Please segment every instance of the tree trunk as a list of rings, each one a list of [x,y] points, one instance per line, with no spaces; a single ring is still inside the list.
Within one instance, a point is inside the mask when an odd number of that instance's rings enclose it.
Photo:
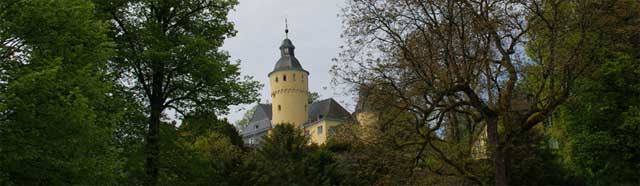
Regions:
[[[503,148],[499,147],[498,121],[497,116],[490,116],[487,120],[487,131],[489,146],[492,151],[493,156],[493,160],[495,171],[494,173],[495,185],[503,186],[508,184],[506,173],[505,154]]]
[[[146,160],[145,169],[147,176],[146,185],[157,185],[158,170],[159,154],[159,135],[160,119],[162,111],[162,104],[157,100],[152,99],[151,108],[151,113],[149,119],[149,128],[147,136],[146,151]]]

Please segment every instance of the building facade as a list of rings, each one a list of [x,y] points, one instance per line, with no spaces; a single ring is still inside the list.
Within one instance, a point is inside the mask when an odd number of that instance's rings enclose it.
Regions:
[[[281,124],[291,124],[302,129],[309,138],[311,143],[321,144],[325,143],[331,134],[335,132],[335,128],[339,125],[352,121],[352,116],[348,111],[332,98],[321,100],[313,103],[309,103],[309,72],[304,69],[295,55],[295,47],[290,39],[285,38],[279,48],[281,56],[275,65],[274,69],[268,75],[272,104],[259,104],[248,125],[242,130],[241,134],[245,143],[249,146],[257,146],[263,138],[273,126]]]

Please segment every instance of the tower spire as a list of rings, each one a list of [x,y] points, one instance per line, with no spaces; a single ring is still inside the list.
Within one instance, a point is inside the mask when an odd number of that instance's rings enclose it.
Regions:
[[[288,22],[286,16],[285,18],[285,37],[288,38],[288,31],[289,33],[288,26]]]

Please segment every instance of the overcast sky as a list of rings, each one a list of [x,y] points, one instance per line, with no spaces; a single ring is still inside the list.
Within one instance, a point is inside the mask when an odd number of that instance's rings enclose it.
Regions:
[[[309,71],[309,91],[319,93],[322,99],[332,97],[342,104],[348,111],[353,111],[353,97],[344,95],[345,91],[331,84],[332,75],[328,72],[333,64],[331,59],[337,57],[341,43],[340,34],[342,30],[341,20],[338,16],[344,4],[342,0],[240,0],[240,4],[230,14],[230,19],[236,24],[237,36],[226,40],[223,49],[229,52],[233,61],[241,60],[241,74],[252,76],[264,85],[260,93],[262,102],[271,102],[267,74],[271,72],[280,54],[278,48],[285,37],[284,30],[284,19],[288,17],[289,29],[289,36],[296,48],[296,55],[305,70]],[[247,105],[232,107],[228,116],[229,121],[234,122],[242,117],[246,109]]]

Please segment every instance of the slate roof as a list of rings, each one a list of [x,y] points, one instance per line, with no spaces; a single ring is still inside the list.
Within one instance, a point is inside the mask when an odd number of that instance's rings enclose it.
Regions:
[[[251,119],[248,124],[242,131],[242,135],[245,136],[252,136],[266,131],[271,128],[272,109],[271,104],[259,104]]]
[[[303,71],[309,74],[308,71],[304,70],[301,65],[299,61],[295,56],[295,47],[292,43],[290,39],[286,38],[287,39],[284,39],[280,47],[281,53],[281,57],[277,62],[274,68],[274,69],[269,75],[274,72],[284,70],[298,70]]]
[[[304,124],[305,128],[309,124],[324,119],[344,120],[348,120],[352,119],[351,113],[350,113],[345,109],[336,101],[332,98],[328,98],[323,100],[312,103],[310,106],[308,114],[309,114],[309,121]],[[247,137],[251,136],[265,132],[272,127],[270,122],[272,118],[272,108],[271,104],[259,104],[249,123],[242,131],[242,136]]]
[[[332,98],[328,98],[323,100],[312,103],[309,110],[309,117],[308,115],[309,121],[305,125],[315,122],[319,120],[326,119],[347,120],[351,119],[351,114],[345,109],[336,101]]]

